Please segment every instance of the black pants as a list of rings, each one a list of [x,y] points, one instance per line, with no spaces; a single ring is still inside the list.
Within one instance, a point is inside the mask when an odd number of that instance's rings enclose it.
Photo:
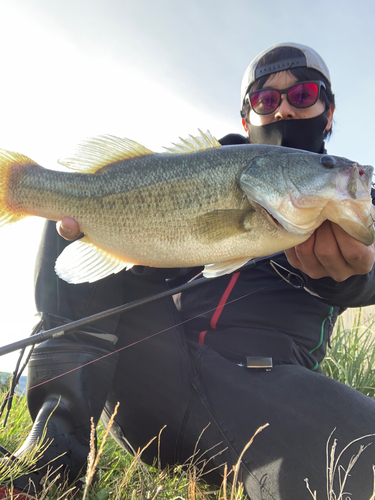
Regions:
[[[126,447],[142,448],[165,426],[161,440],[161,457],[163,464],[183,463],[195,455],[196,462],[207,463],[204,470],[208,472],[225,463],[231,468],[237,461],[244,447],[259,427],[269,424],[256,438],[244,456],[241,479],[251,500],[311,498],[304,481],[307,477],[312,491],[317,491],[317,498],[326,498],[327,470],[327,442],[333,432],[328,448],[337,440],[336,457],[353,441],[363,438],[350,445],[338,462],[346,470],[352,456],[357,454],[360,447],[372,443],[363,452],[347,480],[345,491],[352,493],[355,499],[369,499],[372,493],[373,478],[372,467],[375,462],[375,413],[375,402],[356,391],[301,366],[289,365],[276,366],[269,372],[252,371],[225,359],[207,346],[188,345],[180,328],[168,325],[169,321],[178,321],[172,307],[155,303],[147,313],[152,314],[164,307],[169,310],[169,318],[165,316],[165,325],[158,324],[148,335],[167,330],[139,343],[144,334],[130,324],[132,320],[124,314],[119,326],[120,348],[133,343],[121,352],[103,416],[107,421],[118,400],[120,405],[113,433],[115,438]],[[150,463],[158,456],[156,441],[143,452],[143,459]],[[206,476],[209,480],[220,484],[222,468]],[[339,474],[343,475],[343,470],[337,467],[335,478],[335,492],[339,491]]]
[[[304,481],[308,478],[311,489],[316,490],[318,499],[326,498],[327,459],[326,452],[327,442],[332,432],[337,442],[336,457],[351,442],[375,432],[375,402],[360,393],[298,365],[280,365],[267,372],[250,371],[224,358],[208,347],[187,343],[177,312],[171,299],[164,299],[122,314],[114,332],[118,338],[115,349],[120,354],[113,355],[114,373],[106,378],[99,372],[97,379],[90,368],[89,381],[99,394],[107,393],[106,403],[102,418],[107,421],[119,400],[120,406],[112,432],[116,440],[127,449],[141,449],[166,426],[161,435],[160,457],[163,464],[183,463],[195,455],[196,462],[205,463],[204,471],[216,470],[206,476],[210,482],[220,483],[222,469],[216,468],[227,462],[229,470],[235,465],[244,447],[259,427],[269,424],[256,438],[244,456],[241,474],[247,493],[252,500],[276,499],[283,500],[311,498]],[[353,443],[340,458],[340,465],[346,470],[351,457],[357,454],[359,447],[371,443],[363,452],[347,480],[345,491],[351,492],[356,500],[367,500],[371,496],[373,483],[372,466],[375,462],[375,439],[371,435]],[[166,284],[148,282],[137,292],[141,278],[129,274],[122,302],[133,300],[146,289],[151,294],[161,290]],[[158,455],[157,440],[143,451],[143,459],[151,464]],[[47,384],[42,397],[33,395],[33,388],[29,393],[29,401],[36,413],[49,391]],[[71,340],[72,352],[76,351],[80,336],[72,335]],[[74,409],[74,397],[82,399],[86,397],[78,386],[76,396],[69,396]],[[335,474],[337,492],[339,475],[343,470],[338,466]],[[63,385],[67,379],[63,376],[57,379]],[[55,392],[59,392],[55,381],[53,385]],[[91,342],[88,335],[84,343]]]

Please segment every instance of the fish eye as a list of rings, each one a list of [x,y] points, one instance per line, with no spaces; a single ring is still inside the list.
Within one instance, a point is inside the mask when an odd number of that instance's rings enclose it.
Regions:
[[[335,158],[329,155],[324,155],[322,156],[321,156],[320,160],[319,160],[322,165],[327,168],[332,168],[336,165],[336,161]]]

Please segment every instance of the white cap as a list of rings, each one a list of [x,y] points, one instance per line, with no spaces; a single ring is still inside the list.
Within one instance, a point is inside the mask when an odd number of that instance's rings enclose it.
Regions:
[[[241,88],[241,106],[242,106],[246,95],[251,84],[256,80],[262,76],[277,72],[299,67],[305,67],[314,69],[320,72],[331,83],[330,78],[330,74],[327,66],[319,54],[314,50],[307,46],[295,43],[280,43],[267,49],[258,55],[250,64],[247,68],[243,77]],[[302,54],[298,57],[294,57],[285,59],[262,66],[258,67],[259,62],[266,54],[279,47],[290,47],[298,49]]]

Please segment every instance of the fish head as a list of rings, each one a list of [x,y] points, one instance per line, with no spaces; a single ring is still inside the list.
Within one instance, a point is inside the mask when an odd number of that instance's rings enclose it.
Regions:
[[[261,205],[271,216],[289,232],[309,235],[327,219],[338,224],[351,236],[367,245],[372,244],[375,240],[374,218],[375,214],[370,195],[373,167],[361,165],[345,158],[274,146],[270,146],[269,150],[251,159],[248,165],[242,172],[239,179],[239,185],[250,200]]]

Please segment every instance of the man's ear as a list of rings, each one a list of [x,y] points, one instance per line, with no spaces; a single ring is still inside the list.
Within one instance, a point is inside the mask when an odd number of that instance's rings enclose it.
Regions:
[[[331,104],[329,109],[327,111],[327,121],[328,119],[327,125],[325,129],[325,131],[329,131],[331,129],[333,121],[333,117],[335,109],[335,105],[333,104]]]

